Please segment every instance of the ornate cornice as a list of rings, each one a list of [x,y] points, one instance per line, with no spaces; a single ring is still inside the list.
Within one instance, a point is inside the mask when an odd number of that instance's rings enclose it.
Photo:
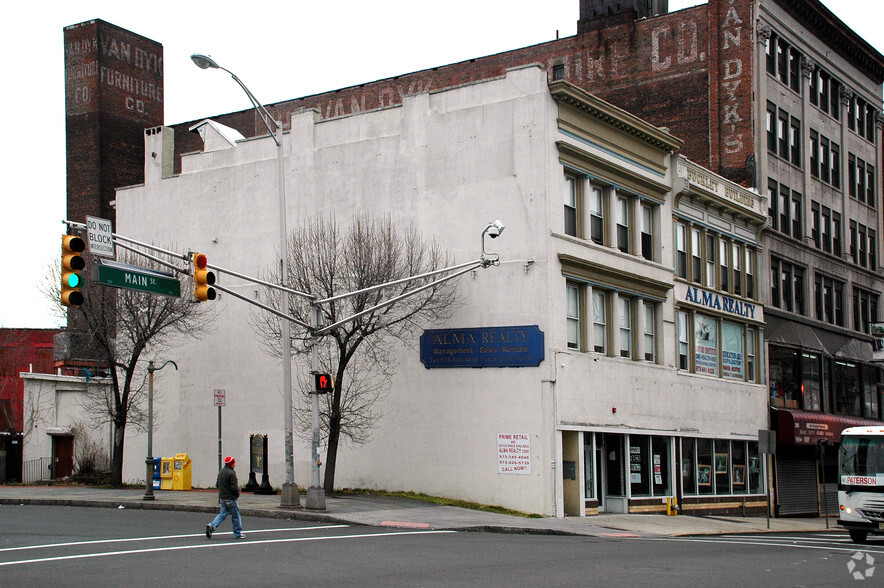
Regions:
[[[855,65],[864,71],[878,84],[884,83],[884,56],[871,45],[844,23],[818,0],[774,0],[793,17],[809,29],[813,34],[833,47]]]
[[[553,98],[557,103],[566,105],[655,147],[668,152],[676,151],[682,148],[684,144],[682,140],[672,135],[665,130],[654,126],[643,120],[599,98],[564,80],[559,80],[549,84],[550,91]]]

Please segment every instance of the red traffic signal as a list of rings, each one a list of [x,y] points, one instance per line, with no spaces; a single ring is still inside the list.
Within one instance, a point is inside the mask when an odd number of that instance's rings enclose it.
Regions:
[[[194,266],[193,274],[194,282],[194,300],[199,302],[216,299],[216,293],[215,288],[209,287],[215,283],[215,274],[207,269],[207,255],[199,253],[193,253],[192,258],[192,262]]]
[[[334,382],[331,375],[327,373],[314,373],[315,389],[315,393],[322,394],[328,393],[332,391],[334,387]]]

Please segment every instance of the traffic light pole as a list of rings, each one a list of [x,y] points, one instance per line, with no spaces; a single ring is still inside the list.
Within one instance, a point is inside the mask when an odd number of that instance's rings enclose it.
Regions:
[[[282,125],[277,122],[277,142],[279,162],[280,248],[281,284],[274,284],[207,263],[204,267],[281,291],[280,311],[246,297],[216,283],[213,287],[281,318],[283,373],[286,475],[281,502],[282,507],[299,506],[298,491],[294,481],[292,409],[291,342],[290,322],[310,330],[311,341],[311,366],[314,373],[318,371],[318,346],[322,337],[338,326],[453,279],[480,267],[484,268],[499,265],[499,255],[485,251],[485,234],[495,238],[503,232],[504,226],[499,220],[491,223],[482,231],[482,254],[479,259],[320,300],[316,296],[288,288],[288,270],[286,260],[286,244],[285,195],[282,138]],[[427,278],[434,278],[428,283],[328,325],[323,326],[322,305],[346,298]],[[320,482],[320,423],[318,390],[314,390],[312,397],[312,440],[311,444],[312,482],[307,494],[306,509],[326,510],[325,491]],[[155,369],[150,361],[148,448],[145,500],[153,500],[152,483],[153,462],[152,455],[152,380]],[[310,299],[311,309],[311,324],[307,324],[291,316],[289,310],[289,294]],[[183,255],[114,234],[114,237],[151,250],[187,261],[192,253]],[[180,273],[189,272],[128,245],[123,247],[136,253],[164,264]],[[84,224],[65,220],[67,226],[86,229]],[[434,276],[448,274],[438,280]]]
[[[310,510],[326,510],[326,502],[324,489],[320,482],[320,433],[319,410],[319,390],[314,390],[311,398],[312,412],[312,427],[311,460],[312,468],[311,485],[308,489],[305,507]],[[318,371],[318,347],[320,340],[318,333],[322,318],[322,308],[313,301],[311,309],[312,313],[311,360],[311,368],[314,373]]]

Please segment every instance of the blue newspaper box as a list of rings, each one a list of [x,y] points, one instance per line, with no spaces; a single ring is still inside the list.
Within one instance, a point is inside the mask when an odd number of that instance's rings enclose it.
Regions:
[[[161,489],[161,475],[160,470],[162,458],[158,457],[154,458],[154,462],[152,484],[153,489],[157,490]]]

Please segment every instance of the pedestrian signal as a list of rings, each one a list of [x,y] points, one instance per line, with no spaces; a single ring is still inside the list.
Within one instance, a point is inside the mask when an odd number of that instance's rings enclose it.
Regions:
[[[206,255],[199,253],[193,253],[192,257],[194,285],[194,300],[199,302],[216,299],[216,293],[215,288],[209,287],[215,283],[215,273],[207,269],[207,259]]]
[[[61,267],[61,286],[60,301],[63,306],[80,307],[84,301],[84,297],[79,289],[82,285],[82,277],[80,273],[85,267],[85,260],[81,254],[85,249],[85,241],[80,237],[73,235],[62,235]]]
[[[319,394],[323,394],[331,392],[334,387],[334,382],[331,375],[327,373],[314,373],[315,385],[315,391]]]

